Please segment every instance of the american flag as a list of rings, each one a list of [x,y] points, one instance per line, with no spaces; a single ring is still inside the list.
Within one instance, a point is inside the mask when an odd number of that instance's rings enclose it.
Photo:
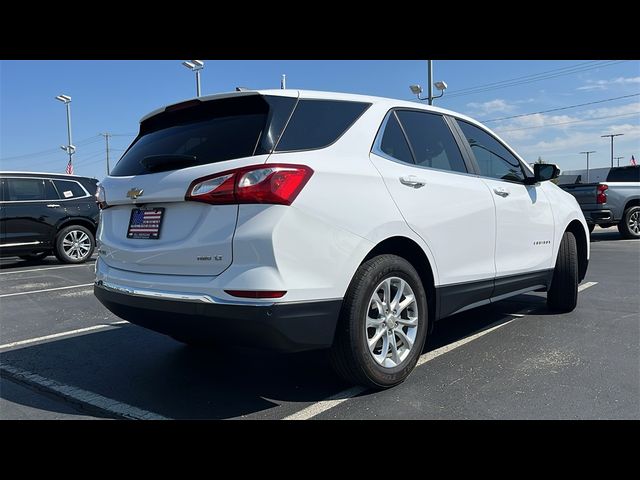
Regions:
[[[158,209],[148,210],[143,210],[137,209],[132,214],[128,235],[129,237],[140,238],[150,238],[154,239],[159,237],[159,233],[162,210]]]
[[[73,173],[73,167],[72,160],[70,159],[66,167],[65,173],[72,175]]]

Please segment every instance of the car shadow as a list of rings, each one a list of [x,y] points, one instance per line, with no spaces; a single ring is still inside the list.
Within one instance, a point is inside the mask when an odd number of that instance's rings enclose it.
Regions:
[[[349,387],[334,374],[324,352],[309,352],[294,354],[282,354],[239,348],[195,348],[182,345],[169,338],[129,324],[115,328],[6,351],[0,354],[0,362],[66,385],[70,385],[168,418],[181,419],[221,419],[241,417],[278,418],[291,413],[289,408],[284,414],[273,408],[288,402],[316,402]],[[519,311],[544,310],[541,300],[532,295],[521,295],[515,299],[465,312],[438,323],[424,348],[427,352],[513,319],[511,314]]]
[[[621,240],[625,239],[619,232],[616,227],[610,227],[606,229],[601,229],[597,228],[591,233],[590,240],[593,243],[595,243],[604,241]]]

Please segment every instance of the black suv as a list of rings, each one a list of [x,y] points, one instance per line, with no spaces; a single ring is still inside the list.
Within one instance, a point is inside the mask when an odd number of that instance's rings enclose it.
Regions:
[[[91,258],[95,245],[95,236],[98,223],[99,211],[95,197],[97,186],[97,179],[61,174],[10,172],[0,172],[0,256],[16,256],[28,260],[37,260],[53,254],[63,263],[81,263]]]

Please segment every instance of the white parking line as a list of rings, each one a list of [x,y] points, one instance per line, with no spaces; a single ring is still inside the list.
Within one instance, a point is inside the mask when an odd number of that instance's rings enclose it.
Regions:
[[[0,363],[0,372],[14,379],[54,393],[69,401],[95,407],[102,411],[116,416],[121,418],[130,419],[157,420],[167,420],[167,418],[152,412],[144,410],[74,386],[68,385],[43,377],[39,375],[8,364]]]
[[[108,324],[94,325],[94,326],[77,329],[39,337],[32,338],[0,345],[0,350],[10,349],[19,346],[31,344],[53,339],[75,335],[82,333],[108,328],[129,323],[126,321],[118,321]]]
[[[93,262],[87,264],[75,265],[57,266],[23,270],[19,270],[4,272],[0,272],[0,275],[4,275],[24,273],[40,271],[59,269],[84,267],[92,266]]]
[[[581,292],[589,288],[598,284],[598,282],[586,282],[578,287],[578,292]]]
[[[366,389],[362,387],[353,387],[353,388],[343,391],[317,403],[311,405],[293,414],[283,418],[282,420],[306,420],[314,417],[332,408],[365,391]],[[514,321],[513,319],[447,345],[421,355],[416,366],[417,367],[442,355],[496,330]]]
[[[89,283],[87,284],[82,284],[69,286],[38,290],[23,292],[14,293],[8,294],[4,294],[0,295],[0,298],[32,294],[39,293],[54,291],[69,289],[76,288],[80,288],[92,286],[95,284],[93,283]]]

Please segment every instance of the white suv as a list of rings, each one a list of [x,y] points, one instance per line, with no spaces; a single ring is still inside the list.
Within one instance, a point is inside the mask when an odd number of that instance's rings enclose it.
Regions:
[[[95,295],[111,312],[131,322],[168,335],[186,343],[242,344],[291,351],[326,348],[337,371],[349,381],[380,389],[403,382],[415,366],[428,333],[436,321],[462,311],[532,290],[548,291],[548,305],[553,311],[568,312],[576,307],[578,284],[586,274],[590,248],[587,224],[575,198],[548,181],[559,174],[555,165],[536,165],[535,172],[495,134],[467,116],[406,101],[355,95],[291,90],[246,91],[203,97],[156,110],[142,119],[139,134],[98,190],[101,214]]]

